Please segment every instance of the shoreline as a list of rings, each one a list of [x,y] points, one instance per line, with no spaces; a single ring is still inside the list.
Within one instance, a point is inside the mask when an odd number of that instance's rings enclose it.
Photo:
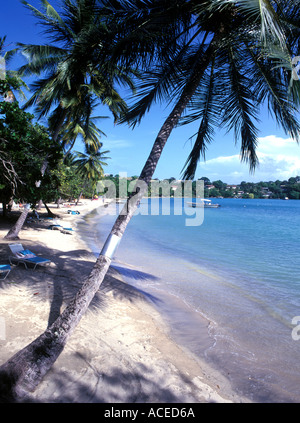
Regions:
[[[141,292],[124,281],[120,273],[112,267],[86,313],[70,338],[64,350],[35,392],[29,395],[28,402],[130,403],[145,403],[154,402],[162,403],[251,402],[233,392],[227,380],[184,348],[173,341],[168,334],[168,327],[159,313]],[[75,227],[72,235],[48,229],[46,225],[41,226],[39,222],[28,224],[20,234],[20,241],[24,247],[54,261],[49,267],[26,270],[23,265],[15,266],[5,281],[1,281],[0,316],[4,316],[5,324],[5,339],[0,338],[0,364],[43,332],[77,291],[95,262],[95,256],[76,230],[76,222],[101,205],[96,201],[84,200],[86,204],[75,208],[81,211],[79,216],[68,215],[66,209],[52,209],[53,212],[59,214],[66,225]],[[7,228],[0,227],[2,264],[9,255],[8,245],[10,241],[3,240],[3,236],[7,233]]]

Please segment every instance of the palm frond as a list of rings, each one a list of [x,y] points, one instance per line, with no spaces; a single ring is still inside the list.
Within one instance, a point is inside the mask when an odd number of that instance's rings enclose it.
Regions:
[[[255,91],[257,104],[261,104],[265,101],[270,113],[282,127],[286,133],[298,142],[299,141],[300,127],[296,117],[298,99],[290,96],[285,78],[281,68],[276,66],[277,60],[277,56],[275,57],[274,64],[270,63],[270,58],[264,60],[251,49],[249,47],[248,52],[251,58],[252,64],[250,71],[252,78],[253,93]],[[296,86],[300,86],[298,82]]]
[[[44,31],[52,40],[56,42],[69,40],[69,42],[74,38],[74,34],[70,29],[52,6],[45,0],[40,0],[44,7],[45,13],[42,12],[24,0],[21,1],[27,9],[28,8],[39,21],[40,24],[45,28]]]
[[[169,104],[175,101],[181,93],[187,79],[188,79],[192,69],[191,65],[194,61],[196,57],[201,55],[201,51],[205,52],[205,46],[200,46],[178,45],[175,51],[173,51],[171,56],[165,57],[161,66],[154,66],[151,70],[144,72],[143,77],[136,85],[137,93],[134,105],[123,115],[119,121],[121,123],[127,122],[132,127],[139,123],[146,113],[151,109],[152,105],[160,102],[165,101]],[[169,55],[172,53],[168,50]]]
[[[27,59],[27,63],[18,69],[19,73],[25,76],[34,75],[39,75],[43,72],[54,72],[56,68],[58,63],[66,57],[68,53],[65,49],[59,47],[48,45],[28,45],[21,43],[17,43],[18,48],[17,51],[21,51],[22,55]]]
[[[102,177],[104,173],[103,166],[107,166],[107,162],[102,161],[110,158],[104,155],[110,152],[108,151],[101,151],[100,149],[96,150],[92,147],[86,144],[86,153],[75,151],[75,157],[74,164],[77,168],[76,173],[80,174],[83,178],[89,180],[93,181],[97,181],[101,177]]]
[[[209,10],[212,17],[216,17],[216,12],[223,12],[228,8],[232,14],[241,14],[247,21],[248,25],[251,23],[255,24],[260,24],[260,36],[263,44],[266,48],[271,38],[273,44],[279,44],[282,49],[286,50],[286,39],[284,31],[278,15],[271,1],[269,0],[213,0],[204,2],[200,5],[202,12],[205,7]],[[235,10],[229,9],[233,5]]]
[[[205,161],[205,153],[208,145],[213,139],[214,131],[213,127],[217,122],[217,117],[219,113],[219,108],[215,101],[215,87],[214,74],[215,70],[214,65],[214,61],[213,59],[209,74],[207,71],[201,83],[200,90],[195,93],[196,101],[192,102],[192,107],[197,111],[193,114],[189,113],[188,117],[182,119],[183,124],[187,124],[197,119],[201,119],[200,127],[196,135],[196,139],[182,171],[183,173],[183,179],[190,179],[194,178],[197,166],[201,156],[202,156]]]
[[[224,110],[222,116],[222,124],[226,126],[229,131],[233,129],[236,142],[241,138],[241,160],[249,163],[250,171],[254,171],[258,163],[258,158],[256,153],[257,139],[257,129],[253,122],[258,120],[254,94],[251,92],[248,78],[242,71],[246,64],[244,60],[246,58],[236,49],[231,48],[224,52],[227,56],[228,70],[227,78],[223,80],[224,88],[226,83],[228,94],[222,95],[222,102],[224,106]]]

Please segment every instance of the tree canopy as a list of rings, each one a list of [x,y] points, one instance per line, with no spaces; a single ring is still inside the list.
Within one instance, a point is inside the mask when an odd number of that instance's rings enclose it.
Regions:
[[[254,170],[258,163],[256,151],[258,132],[259,113],[262,106],[267,108],[273,118],[287,135],[298,141],[300,127],[297,115],[297,108],[299,104],[299,79],[293,78],[293,57],[299,55],[299,7],[295,7],[294,2],[258,1],[211,0],[203,2],[178,0],[175,2],[148,2],[146,7],[157,13],[156,19],[161,18],[161,26],[174,36],[172,44],[167,38],[167,46],[162,39],[156,62],[143,71],[143,77],[137,84],[137,95],[124,119],[134,127],[157,101],[164,101],[177,106],[178,111],[173,119],[175,125],[187,125],[193,122],[197,123],[199,130],[189,138],[194,141],[183,170],[183,179],[193,178],[200,158],[205,158],[206,150],[215,137],[215,129],[222,128],[232,132],[236,143],[240,143],[240,158],[249,164],[250,170]],[[158,3],[162,8],[156,10]]]
[[[153,104],[160,100],[171,103],[172,109],[159,131],[139,178],[144,184],[143,188],[136,187],[136,194],[129,198],[115,222],[90,274],[83,282],[80,289],[60,315],[42,334],[1,366],[2,396],[12,401],[34,389],[62,351],[71,334],[86,311],[104,279],[112,260],[113,255],[153,175],[166,143],[173,129],[180,123],[198,122],[199,129],[184,171],[184,177],[193,178],[199,158],[203,156],[208,145],[212,141],[215,127],[222,126],[233,131],[236,140],[241,142],[241,158],[249,163],[251,169],[256,166],[257,127],[258,107],[265,103],[281,127],[295,140],[299,140],[299,122],[295,117],[296,107],[299,102],[299,81],[293,81],[291,56],[299,53],[300,40],[299,33],[300,11],[298,2],[265,0],[256,1],[248,0],[174,0],[102,0],[63,0],[64,15],[63,19],[46,0],[42,0],[46,13],[30,7],[37,17],[43,20],[46,30],[52,39],[52,45],[21,46],[31,60],[27,69],[30,73],[48,72],[45,78],[37,81],[31,103],[37,105],[38,112],[46,114],[54,104],[59,109],[61,122],[67,118],[71,110],[70,105],[77,102],[76,107],[82,107],[81,99],[91,92],[97,92],[104,103],[119,100],[112,81],[132,86],[130,76],[140,71],[143,77],[137,85],[138,95],[128,113],[122,102],[117,102],[117,116],[124,111],[123,121],[129,121],[133,126],[138,123]],[[80,26],[82,22],[89,22],[81,32]],[[62,46],[54,45],[62,41]]]
[[[56,186],[57,182],[47,174],[41,175],[41,165],[46,155],[48,155],[53,167],[57,166],[58,160],[61,156],[61,149],[59,145],[53,143],[46,128],[38,123],[33,123],[34,116],[22,110],[16,100],[11,102],[7,101],[6,94],[8,90],[13,90],[19,86],[17,81],[8,76],[5,80],[0,81],[0,100],[2,96],[0,104],[0,166],[1,170],[0,175],[0,196],[3,203],[7,204],[12,197],[22,201],[30,203],[34,205],[41,195],[45,196],[50,187]],[[38,189],[35,184],[40,180],[44,181]]]

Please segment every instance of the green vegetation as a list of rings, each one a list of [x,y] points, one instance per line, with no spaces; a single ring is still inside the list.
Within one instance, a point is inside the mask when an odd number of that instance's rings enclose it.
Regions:
[[[33,115],[23,111],[16,100],[7,101],[6,96],[7,92],[11,92],[19,86],[17,81],[12,78],[8,78],[1,81],[0,92],[0,110],[0,201],[3,205],[3,214],[5,214],[6,206],[13,198],[34,205],[42,196],[46,202],[50,192],[54,193],[58,185],[57,179],[52,177],[48,174],[41,175],[41,167],[46,155],[50,165],[55,168],[61,155],[61,150],[59,145],[51,140],[47,130],[44,126],[33,122]],[[41,185],[37,187],[37,181],[42,181]]]
[[[35,118],[47,117],[51,139],[71,148],[80,133],[86,145],[98,139],[101,134],[91,123],[93,104],[107,107],[118,124],[126,122],[134,128],[157,101],[168,104],[171,110],[158,133],[151,151],[138,178],[146,183],[133,202],[126,203],[127,213],[122,213],[117,217],[105,244],[114,250],[116,237],[120,241],[132,216],[152,179],[163,150],[173,130],[179,125],[187,125],[195,121],[199,130],[191,137],[194,141],[183,171],[183,178],[193,180],[197,166],[214,137],[214,130],[220,128],[233,132],[236,142],[240,142],[240,156],[253,170],[259,161],[256,152],[258,134],[257,123],[261,105],[265,106],[286,135],[299,142],[300,123],[296,117],[300,102],[300,80],[294,78],[293,57],[300,53],[300,12],[297,2],[268,0],[253,1],[217,0],[202,1],[134,0],[129,1],[63,0],[60,5],[61,14],[46,0],[40,0],[41,11],[23,0],[23,4],[32,12],[48,37],[49,42],[38,45],[18,43],[18,48],[29,61],[21,70],[21,76],[39,76],[32,85],[33,94],[25,106],[34,106]],[[16,402],[23,401],[27,390],[35,388],[59,356],[102,283],[111,263],[111,250],[109,254],[100,254],[90,274],[72,300],[46,331],[1,366],[0,393],[2,401]],[[268,196],[269,184],[261,185],[259,192],[240,183],[242,194],[220,181],[209,184],[205,181],[207,195],[230,195]],[[298,180],[274,185],[273,192],[279,195],[299,197]],[[20,172],[26,160],[13,161],[6,157],[8,145],[4,140],[0,154],[4,170],[12,162],[13,169],[22,180]],[[47,152],[39,175],[30,178],[30,188],[33,181],[42,182],[46,170],[55,171],[57,167],[48,166],[49,156]],[[5,134],[8,123],[3,123],[3,139],[16,135],[13,128]],[[119,93],[119,88],[130,90],[129,100],[125,102]],[[16,141],[22,146],[26,144],[26,133],[22,139],[17,133]],[[12,96],[7,87],[2,88],[8,102]],[[63,188],[60,196],[66,195]],[[4,50],[1,40],[0,50]],[[62,169],[64,175],[68,169]]]
[[[205,188],[204,193],[205,197],[243,198],[250,198],[273,199],[282,199],[286,198],[293,199],[300,199],[300,176],[292,177],[287,180],[280,181],[280,180],[265,182],[261,182],[255,183],[242,181],[240,184],[232,185],[227,184],[219,180],[211,182],[209,180],[204,183]]]
[[[37,123],[33,123],[34,116],[21,109],[13,93],[21,86],[20,82],[16,77],[7,75],[5,79],[0,81],[0,201],[3,205],[3,216],[7,210],[7,205],[11,204],[13,200],[17,202],[28,203],[35,207],[36,203],[42,198],[45,203],[61,200],[69,200],[83,196],[91,198],[95,192],[95,186],[104,173],[103,168],[106,164],[102,159],[107,159],[106,152],[101,151],[102,143],[97,148],[92,144],[86,145],[86,154],[78,152],[72,156],[70,152],[63,161],[63,151],[62,144],[52,139],[47,128]],[[45,158],[47,158],[48,170],[44,172],[41,171]],[[12,93],[10,102],[7,98],[8,91]]]
[[[74,156],[71,156],[66,159],[60,161],[58,168],[50,171],[51,175],[59,180],[59,185],[57,189],[57,194],[53,196],[51,201],[55,201],[60,202],[66,201],[68,202],[73,201],[79,197],[81,193],[86,198],[92,198],[94,194],[94,182],[92,181],[85,182],[82,177],[77,171],[77,167],[74,163]]]
[[[287,180],[280,181],[280,180],[265,182],[260,182],[256,183],[243,181],[239,184],[230,185],[220,180],[211,182],[207,177],[203,177],[198,180],[203,180],[204,184],[204,198],[212,197],[237,198],[247,198],[251,199],[255,198],[266,199],[300,199],[300,176],[292,177]],[[111,181],[114,185],[116,189],[116,197],[125,197],[127,193],[130,193],[134,184],[138,177],[136,176],[124,178],[119,178],[119,175],[110,175],[105,177],[105,179]],[[158,182],[161,186],[164,181],[170,190],[165,192],[161,188],[157,195],[159,196],[176,196],[177,187],[182,185],[178,192],[184,192],[184,181],[179,181],[172,177],[172,178],[161,180],[152,180]],[[192,181],[192,190],[193,196],[196,196],[196,181]],[[148,188],[148,196],[151,197],[151,182]],[[109,197],[113,192],[108,191],[105,195]],[[152,196],[157,194],[152,192]],[[101,193],[105,193],[104,189]],[[120,184],[123,187],[120,189]]]

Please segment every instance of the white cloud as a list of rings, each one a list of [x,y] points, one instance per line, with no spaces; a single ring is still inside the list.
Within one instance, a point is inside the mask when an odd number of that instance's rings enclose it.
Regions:
[[[220,156],[216,158],[211,159],[206,162],[207,164],[208,162],[211,164],[222,164],[226,165],[235,164],[237,159],[239,159],[239,155],[234,155],[230,156]]]
[[[290,138],[286,139],[271,135],[260,139],[259,138],[258,153],[257,151],[260,163],[260,167],[263,171],[272,173],[278,175],[277,179],[287,179],[292,176],[300,175],[300,147],[295,141]]]
[[[134,145],[132,143],[127,140],[123,139],[106,139],[104,142],[105,147],[110,150],[122,149],[126,148],[130,148]]]
[[[225,182],[230,183],[237,183],[243,180],[257,182],[257,181],[282,180],[287,179],[292,176],[300,175],[300,147],[296,142],[289,138],[285,139],[273,135],[269,135],[258,140],[257,154],[259,159],[259,165],[253,174],[249,174],[249,166],[245,163],[241,163],[239,155],[221,156],[208,160],[204,163],[200,163],[197,174],[201,173],[201,176],[207,176],[212,180],[221,179]]]
[[[258,152],[266,154],[279,154],[288,155],[296,153],[298,156],[300,152],[298,144],[294,140],[290,138],[285,139],[285,138],[278,137],[274,135],[269,135],[269,136],[258,138]]]

